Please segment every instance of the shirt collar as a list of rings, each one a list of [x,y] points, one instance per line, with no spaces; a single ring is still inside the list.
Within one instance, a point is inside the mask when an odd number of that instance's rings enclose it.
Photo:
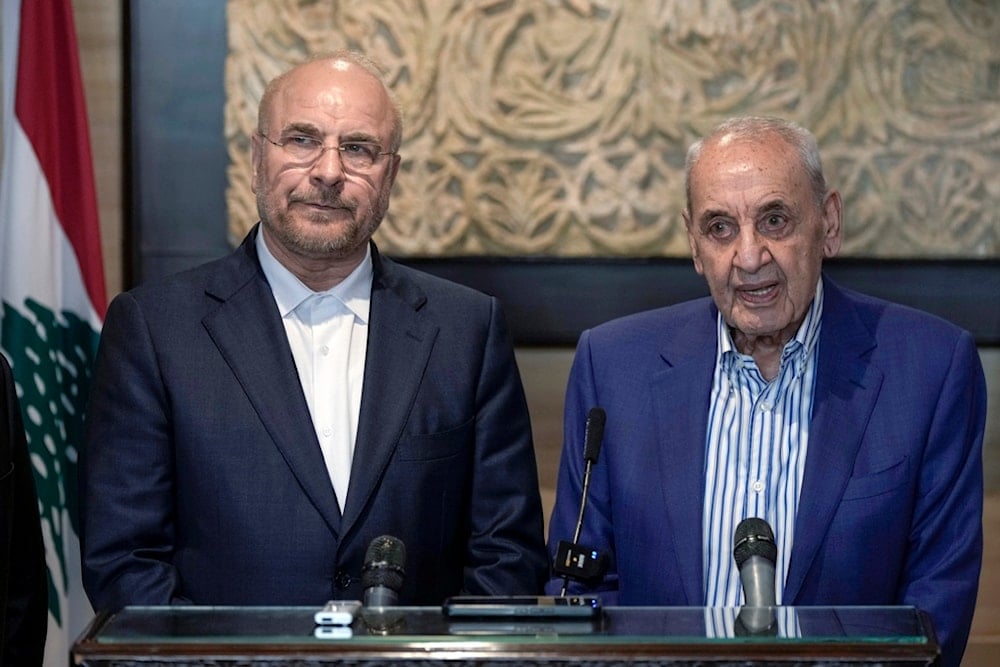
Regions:
[[[364,258],[354,270],[342,281],[328,290],[321,292],[314,291],[307,286],[275,258],[268,248],[260,228],[254,241],[263,272],[270,286],[280,315],[283,319],[307,299],[315,295],[330,295],[344,303],[362,322],[366,322],[369,316],[373,267],[370,244],[366,244],[366,253]]]

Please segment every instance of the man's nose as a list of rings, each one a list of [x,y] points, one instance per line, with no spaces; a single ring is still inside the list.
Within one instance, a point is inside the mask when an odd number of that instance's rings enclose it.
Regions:
[[[344,175],[343,165],[340,150],[335,146],[333,147],[326,147],[310,168],[310,176],[311,178],[327,185],[336,183],[343,179]]]
[[[734,266],[748,273],[754,273],[762,266],[768,263],[772,258],[770,252],[767,238],[758,233],[756,229],[752,226],[745,230],[741,230],[735,246],[733,262]]]

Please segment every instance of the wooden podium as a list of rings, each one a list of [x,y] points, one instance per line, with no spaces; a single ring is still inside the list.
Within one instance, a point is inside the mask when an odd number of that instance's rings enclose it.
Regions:
[[[865,665],[933,665],[940,653],[928,615],[911,607],[781,607],[770,610],[770,618],[741,618],[740,610],[667,607],[611,607],[594,620],[543,618],[482,618],[458,620],[447,618],[439,607],[402,607],[364,610],[349,627],[328,630],[314,624],[314,607],[129,607],[115,613],[98,615],[74,644],[72,655],[75,666],[169,665],[449,665],[614,665],[625,663],[652,665],[710,664],[715,665]]]

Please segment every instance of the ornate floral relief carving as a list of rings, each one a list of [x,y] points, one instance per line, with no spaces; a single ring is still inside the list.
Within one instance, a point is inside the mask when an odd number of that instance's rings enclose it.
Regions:
[[[228,197],[231,236],[239,239],[257,218],[250,186],[249,138],[256,127],[255,107],[266,80],[308,55],[343,47],[361,49],[382,63],[406,114],[402,165],[388,216],[376,236],[385,252],[404,255],[686,256],[688,251],[680,213],[684,205],[683,159],[688,144],[723,118],[744,113],[783,115],[814,130],[823,151],[828,180],[845,199],[845,255],[909,257],[1000,257],[1000,8],[988,0],[857,0],[797,2],[720,0],[637,2],[629,0],[229,0],[226,127],[231,161]]]

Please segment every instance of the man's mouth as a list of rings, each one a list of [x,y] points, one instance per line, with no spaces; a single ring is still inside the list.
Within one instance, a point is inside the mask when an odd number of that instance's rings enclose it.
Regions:
[[[301,207],[305,214],[325,217],[332,216],[353,215],[353,208],[341,201],[315,200],[297,200],[294,204]]]
[[[350,208],[341,202],[310,201],[309,201],[302,201],[301,204],[312,207],[328,209],[346,209]]]
[[[776,294],[778,287],[778,283],[769,283],[769,284],[751,287],[747,286],[741,287],[736,290],[741,299],[753,303],[763,303],[768,301]]]

